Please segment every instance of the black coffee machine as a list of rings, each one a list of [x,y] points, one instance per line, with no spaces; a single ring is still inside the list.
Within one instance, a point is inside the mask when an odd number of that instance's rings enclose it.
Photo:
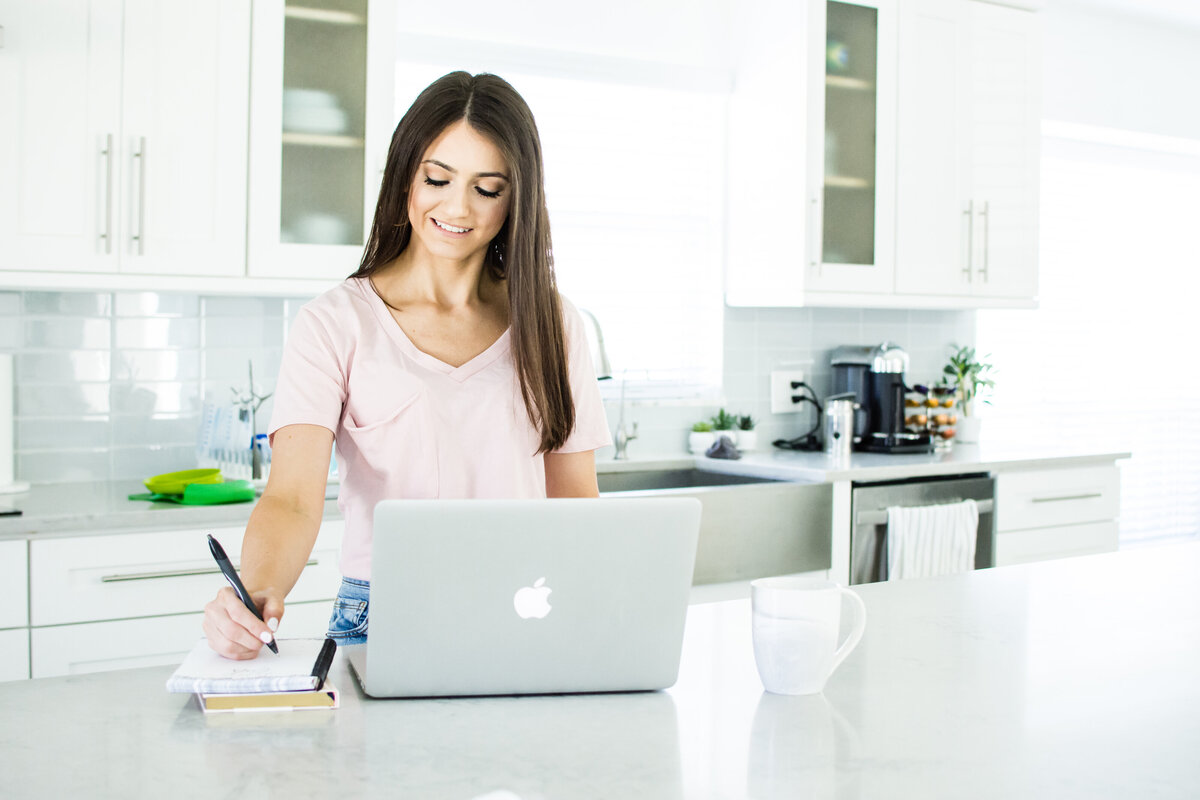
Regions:
[[[935,449],[929,432],[910,433],[905,426],[905,397],[910,388],[904,383],[909,361],[906,352],[895,343],[885,342],[875,347],[849,346],[836,348],[832,354],[833,394],[855,392],[860,408],[856,413],[854,432],[854,449],[862,451],[888,453],[927,453]]]

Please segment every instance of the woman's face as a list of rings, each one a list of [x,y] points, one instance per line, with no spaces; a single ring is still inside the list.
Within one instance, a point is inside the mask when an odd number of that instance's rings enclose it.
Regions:
[[[457,260],[465,260],[484,252],[507,218],[511,191],[508,166],[497,147],[461,119],[444,130],[427,149],[415,173],[409,196],[408,214],[413,233],[412,243],[424,248],[430,255]]]

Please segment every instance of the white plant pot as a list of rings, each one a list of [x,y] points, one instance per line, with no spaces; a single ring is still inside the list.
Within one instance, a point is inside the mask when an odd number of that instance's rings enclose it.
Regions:
[[[976,416],[964,416],[959,417],[956,424],[955,441],[967,444],[976,444],[980,442],[981,427],[982,419]]]
[[[733,445],[737,446],[739,443],[738,431],[734,429],[728,430],[720,430],[714,431],[714,441],[718,440],[719,438],[723,436],[729,439]]]
[[[741,451],[751,451],[756,449],[757,443],[757,431],[753,430],[738,430],[736,443]]]
[[[689,451],[694,454],[703,455],[715,441],[715,432],[689,432],[688,442]]]

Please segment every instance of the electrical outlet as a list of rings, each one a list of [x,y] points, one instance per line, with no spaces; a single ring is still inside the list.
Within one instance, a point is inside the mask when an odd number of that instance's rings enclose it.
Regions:
[[[771,413],[775,414],[786,413],[797,413],[801,411],[803,403],[793,401],[793,396],[801,394],[801,390],[792,388],[792,384],[804,381],[805,373],[801,370],[777,370],[770,373],[771,389]]]

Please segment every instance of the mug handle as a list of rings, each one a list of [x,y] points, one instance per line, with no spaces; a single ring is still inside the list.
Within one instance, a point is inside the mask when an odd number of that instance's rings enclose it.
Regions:
[[[839,592],[852,600],[851,604],[855,609],[856,622],[846,639],[836,651],[830,672],[836,669],[845,658],[850,654],[860,641],[865,631],[866,619],[866,612],[864,603],[856,593],[842,586],[838,586]]]

